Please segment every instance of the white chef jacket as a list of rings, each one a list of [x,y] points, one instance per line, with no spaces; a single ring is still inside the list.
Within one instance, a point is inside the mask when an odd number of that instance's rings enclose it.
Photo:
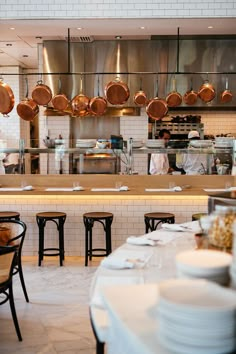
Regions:
[[[176,167],[184,169],[187,175],[199,175],[206,174],[207,172],[207,158],[208,158],[206,154],[193,154],[189,153],[191,154],[182,154],[181,157],[181,161],[176,161]],[[210,156],[210,165],[212,166],[214,161],[212,156]],[[189,149],[195,149],[191,147],[190,147]]]
[[[155,175],[167,174],[169,169],[169,164],[168,155],[164,153],[159,154],[159,153],[155,154],[151,154],[150,165],[150,166],[149,170],[150,174]]]

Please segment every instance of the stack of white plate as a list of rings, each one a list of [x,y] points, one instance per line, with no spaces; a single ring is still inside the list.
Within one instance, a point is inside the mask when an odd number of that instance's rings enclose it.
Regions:
[[[164,140],[160,139],[148,139],[146,142],[146,146],[150,148],[163,148],[165,147],[164,142],[165,144]]]
[[[216,137],[215,140],[215,147],[218,148],[225,148],[232,147],[233,145],[234,137]]]
[[[230,280],[230,274],[229,276],[230,267],[232,260],[232,255],[223,252],[212,250],[202,250],[190,251],[185,251],[178,254],[177,253],[176,260],[177,276],[180,278],[203,278],[208,280],[213,281],[221,285],[228,285]]]
[[[76,147],[83,148],[92,148],[96,146],[96,140],[94,139],[77,139],[76,142]]]
[[[218,354],[235,353],[236,347],[235,335],[236,321],[236,299],[235,292],[203,279],[170,279],[159,284],[160,299],[158,305],[158,309],[159,339],[162,345],[169,349],[171,352],[183,354]]]
[[[142,140],[133,140],[132,145],[134,148],[141,148],[144,144]]]
[[[236,262],[234,262],[236,261],[232,262],[230,269],[230,284],[231,288],[236,289]]]
[[[190,140],[190,146],[197,148],[208,148],[213,146],[211,145],[213,145],[211,140]]]

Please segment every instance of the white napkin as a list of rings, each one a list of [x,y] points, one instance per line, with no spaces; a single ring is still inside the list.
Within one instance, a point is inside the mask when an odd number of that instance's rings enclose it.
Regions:
[[[103,191],[112,192],[127,191],[129,190],[128,186],[122,186],[119,188],[92,188],[91,191],[94,192],[98,192]]]
[[[113,253],[101,261],[101,266],[112,269],[123,269],[140,268],[144,267],[153,254],[153,250],[142,251],[138,250],[118,250]]]
[[[84,187],[80,186],[76,186],[78,187],[73,187],[73,191],[84,191],[85,190]]]
[[[201,230],[200,225],[198,220],[194,221],[188,222],[181,224],[175,224],[163,223],[161,226],[163,229],[173,231],[190,232],[200,232]]]
[[[158,246],[161,245],[165,245],[182,236],[184,234],[180,233],[177,233],[173,231],[172,232],[170,231],[160,229],[147,234],[149,239],[152,240],[156,241]]]
[[[101,262],[101,266],[106,268],[115,269],[126,269],[134,268],[134,262],[129,261],[126,259],[121,259],[109,257],[105,257]]]
[[[118,189],[121,191],[128,191],[129,190],[128,186],[122,186]]]
[[[147,192],[173,192],[173,191],[175,192],[182,191],[182,188],[180,186],[176,186],[172,188],[165,188],[149,189],[148,188],[144,190]]]
[[[130,244],[137,245],[146,245],[155,246],[156,244],[156,242],[154,240],[148,239],[146,235],[142,236],[136,237],[135,236],[131,236],[126,239],[126,242]]]
[[[34,189],[32,185],[26,185],[28,186],[24,186],[22,189],[22,190],[27,191],[33,190]]]

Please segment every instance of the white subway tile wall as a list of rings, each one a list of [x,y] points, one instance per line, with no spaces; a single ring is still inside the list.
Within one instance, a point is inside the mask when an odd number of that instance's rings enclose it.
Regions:
[[[21,219],[27,224],[27,233],[24,245],[24,255],[30,256],[37,255],[38,249],[38,229],[35,216],[37,212],[48,211],[59,211],[64,212],[68,215],[65,224],[65,246],[66,256],[84,256],[84,245],[85,233],[82,215],[86,212],[95,211],[105,211],[112,212],[114,216],[112,227],[112,244],[113,250],[125,242],[127,237],[132,235],[139,236],[145,234],[144,214],[148,212],[170,212],[175,213],[176,223],[191,221],[193,213],[202,212],[207,212],[207,197],[203,196],[194,199],[190,196],[182,197],[174,195],[171,199],[167,196],[131,197],[113,197],[112,199],[108,197],[98,197],[54,196],[41,196],[37,197],[17,196],[9,196],[9,198],[0,197],[0,210],[18,211],[21,215]],[[58,244],[58,235],[55,224],[49,222],[46,227],[45,236],[45,244],[49,247],[56,247]],[[104,247],[105,238],[102,226],[98,223],[94,223],[93,240],[94,247]]]
[[[124,0],[98,0],[88,1],[66,0],[46,0],[42,1],[32,0],[9,0],[7,1],[1,1],[0,14],[0,18],[18,18],[23,19],[28,18],[32,19],[37,18],[64,18],[105,18],[109,17],[116,18],[166,18],[177,17],[175,18],[186,17],[231,17],[236,16],[236,6],[235,1],[217,1],[209,0],[203,1],[171,0],[163,2],[162,0],[146,0],[145,3],[140,0],[131,0],[128,2]]]

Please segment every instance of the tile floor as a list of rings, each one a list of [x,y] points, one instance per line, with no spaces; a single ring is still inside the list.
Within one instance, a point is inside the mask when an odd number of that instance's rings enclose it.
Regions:
[[[58,353],[69,354],[95,354],[95,340],[91,329],[88,312],[88,304],[90,283],[94,273],[100,261],[92,262],[89,267],[84,267],[84,261],[83,257],[66,257],[64,267],[59,267],[57,259],[48,257],[42,266],[37,267],[37,257],[23,257],[23,270],[30,303],[26,303],[24,298],[18,274],[14,277],[13,288],[17,314],[23,340],[19,343],[13,324],[10,311],[9,303],[0,306],[0,354],[12,353],[25,354],[54,354]]]

